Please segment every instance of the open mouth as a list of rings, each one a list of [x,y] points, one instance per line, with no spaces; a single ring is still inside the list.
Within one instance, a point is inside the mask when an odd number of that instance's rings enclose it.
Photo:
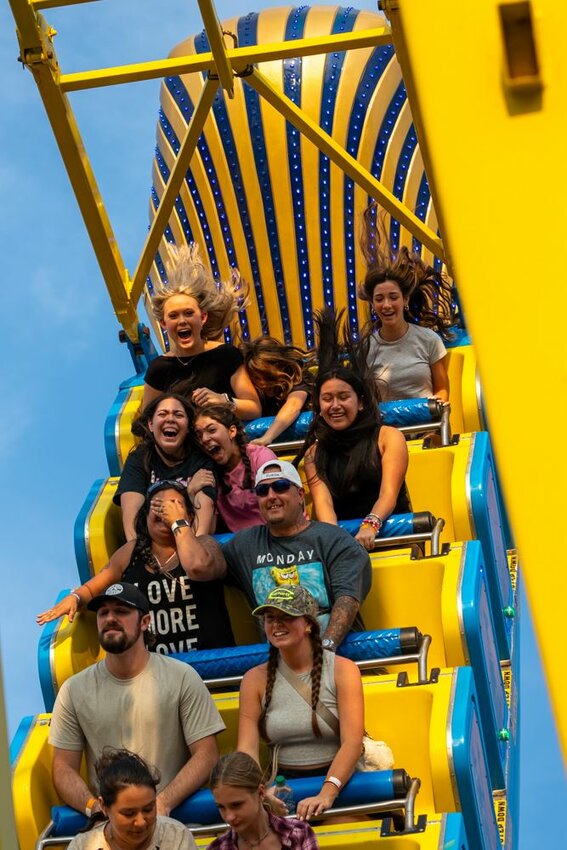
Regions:
[[[164,437],[171,439],[174,439],[178,434],[179,433],[177,429],[168,427],[161,430]]]
[[[179,329],[177,332],[177,338],[183,341],[189,340],[192,336],[192,331],[188,328],[183,328],[185,329]]]

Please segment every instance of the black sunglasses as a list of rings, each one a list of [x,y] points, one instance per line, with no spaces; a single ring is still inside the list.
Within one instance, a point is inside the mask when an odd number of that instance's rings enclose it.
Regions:
[[[255,487],[255,492],[258,497],[264,497],[268,495],[270,488],[277,494],[284,493],[288,491],[292,485],[292,482],[284,478],[280,478],[259,483]]]

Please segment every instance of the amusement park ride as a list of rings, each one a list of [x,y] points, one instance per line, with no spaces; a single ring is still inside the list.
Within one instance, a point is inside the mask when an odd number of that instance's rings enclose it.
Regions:
[[[556,1],[457,3],[450,0],[381,0],[379,13],[332,5],[283,6],[219,21],[212,0],[198,0],[205,29],[176,45],[168,59],[70,74],[59,67],[48,9],[89,0],[11,0],[22,61],[36,81],[136,372],[123,381],[104,428],[109,475],[95,482],[74,524],[77,565],[82,582],[100,570],[121,541],[120,517],[112,499],[123,462],[134,441],[129,427],[139,408],[145,368],[165,341],[158,325],[149,330],[139,320],[138,305],[164,277],[163,242],[199,242],[215,276],[226,278],[234,265],[250,283],[251,303],[238,315],[243,339],[267,333],[308,348],[314,345],[313,311],[325,304],[345,311],[354,330],[366,320],[355,290],[364,270],[356,229],[370,198],[386,211],[393,246],[408,245],[457,281],[461,322],[450,344],[451,408],[449,422],[431,420],[430,404],[396,404],[384,412],[410,433],[408,484],[415,512],[429,512],[440,521],[416,548],[413,515],[394,525],[389,547],[372,553],[373,583],[362,613],[387,673],[363,675],[367,729],[392,743],[397,769],[366,778],[339,802],[353,816],[349,824],[315,826],[321,846],[485,850],[518,847],[518,586],[525,581],[563,747],[567,741],[567,702],[557,624],[548,614],[565,585],[553,535],[537,528],[543,499],[559,504],[565,469],[565,447],[546,439],[533,451],[532,421],[517,406],[529,386],[550,399],[566,384],[564,342],[533,321],[527,348],[522,301],[531,288],[523,245],[534,244],[533,215],[537,213],[548,244],[560,244],[563,236],[558,198],[567,187],[562,120],[567,111],[567,64],[562,43],[567,13]],[[67,96],[72,92],[163,77],[154,163],[150,229],[133,275],[126,270]],[[100,657],[92,622],[83,617],[46,626],[40,638],[39,667],[46,712],[23,720],[11,746],[14,818],[2,800],[1,848],[64,846],[85,818],[61,805],[50,782],[49,713],[61,682]],[[207,807],[207,791],[178,809],[179,819],[202,824],[194,833],[204,848],[221,819]],[[239,692],[228,684],[213,695],[229,728],[220,741],[222,751],[233,749]],[[230,599],[236,636],[244,649],[255,640],[251,619],[237,598]],[[559,294],[552,252],[538,253],[537,275]],[[409,657],[396,642],[401,628],[412,626],[423,636]],[[358,821],[356,804],[389,816]],[[278,449],[283,454],[303,435],[299,426]],[[416,414],[421,428],[439,434],[415,440]],[[547,351],[545,372],[533,350]],[[556,162],[553,184],[545,169]],[[235,675],[227,658],[223,677]],[[537,582],[544,565],[549,580]]]

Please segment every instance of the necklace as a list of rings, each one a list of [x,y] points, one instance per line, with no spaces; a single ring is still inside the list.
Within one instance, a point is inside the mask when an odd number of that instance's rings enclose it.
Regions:
[[[113,835],[112,828],[110,822],[107,822],[103,829],[103,833],[104,833],[108,843],[112,850],[120,850],[119,846],[116,841]],[[144,848],[149,848],[152,839],[151,835],[147,842],[145,843]],[[159,847],[155,849],[159,850]]]
[[[186,367],[191,365],[192,360],[195,355],[188,356],[184,359],[189,359],[189,362],[184,362],[180,357],[176,355],[176,359],[182,366]]]
[[[152,553],[154,558],[157,563],[159,570],[157,571],[162,572],[169,572],[166,569],[167,566],[172,559],[177,556],[177,551],[175,551],[165,560],[166,561],[162,564],[156,554]],[[174,567],[170,567],[170,571],[171,569]]]
[[[263,842],[270,832],[270,826],[268,826],[265,833],[255,841],[247,840],[243,835],[239,835],[239,839],[241,839],[248,847],[252,848],[256,847]]]

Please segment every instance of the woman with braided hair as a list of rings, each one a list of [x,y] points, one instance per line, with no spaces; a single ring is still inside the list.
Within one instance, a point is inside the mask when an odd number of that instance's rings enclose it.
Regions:
[[[361,247],[367,263],[367,273],[358,293],[360,298],[370,303],[374,321],[369,340],[368,364],[373,371],[382,400],[433,397],[443,402],[449,401],[449,382],[447,370],[447,352],[440,337],[450,338],[450,328],[456,320],[452,287],[442,274],[422,261],[419,255],[412,253],[403,245],[396,254],[389,245],[382,220],[375,224],[377,213],[375,203],[365,211]]]
[[[161,392],[174,390],[186,396],[196,405],[201,407],[224,402],[229,403],[241,419],[248,420],[260,416],[261,408],[257,393],[243,363],[243,356],[234,345],[222,342],[223,332],[239,309],[245,306],[246,294],[238,272],[234,268],[231,282],[216,281],[201,259],[198,246],[194,244],[177,247],[169,244],[166,265],[168,282],[154,293],[151,303],[153,315],[167,335],[169,346],[167,354],[152,360],[146,372],[143,403],[144,407]]]
[[[202,449],[215,463],[220,481],[216,505],[220,517],[229,531],[235,531],[265,523],[260,513],[254,489],[254,481],[257,470],[267,461],[276,459],[274,452],[266,447],[248,443],[242,424],[229,405],[213,405],[197,411],[195,418],[195,433]],[[213,472],[203,469],[198,472],[191,481],[189,491],[198,506],[200,497],[199,490],[216,485]]]
[[[364,712],[361,675],[353,662],[323,648],[317,619],[318,607],[310,593],[302,585],[283,585],[271,590],[263,604],[252,613],[263,616],[264,628],[270,647],[268,663],[253,668],[243,676],[240,695],[238,750],[246,752],[258,762],[260,742],[263,738],[270,745],[277,770],[288,778],[325,774],[325,779],[318,794],[298,802],[297,813],[301,819],[307,819],[331,807],[342,786],[348,781],[361,754],[364,728]],[[338,724],[325,717],[326,710],[338,720]]]
[[[234,639],[224,597],[224,589],[222,580],[207,580],[204,570],[212,554],[215,559],[222,558],[219,546],[213,538],[205,536],[196,537],[192,529],[193,508],[185,486],[175,481],[158,481],[149,488],[145,501],[136,518],[136,538],[118,549],[101,572],[73,591],[53,608],[39,615],[37,620],[40,625],[67,614],[71,622],[79,609],[83,609],[90,600],[121,580],[136,585],[149,600],[153,649],[163,654],[185,652],[190,650],[234,646]]]

